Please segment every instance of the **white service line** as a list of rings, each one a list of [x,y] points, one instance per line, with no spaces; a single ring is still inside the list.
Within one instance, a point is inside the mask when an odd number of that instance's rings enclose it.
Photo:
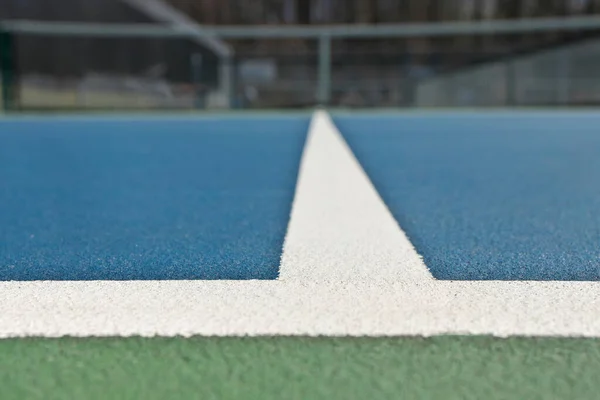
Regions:
[[[321,335],[352,336],[472,334],[600,337],[600,282],[455,282],[434,280],[394,220],[325,113],[317,112],[314,116],[303,160],[282,260],[280,281],[202,281],[0,282],[0,337],[31,336],[99,336],[282,335]]]

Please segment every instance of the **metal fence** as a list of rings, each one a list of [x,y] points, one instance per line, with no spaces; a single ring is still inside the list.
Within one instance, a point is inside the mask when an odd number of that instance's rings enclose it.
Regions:
[[[11,39],[12,54],[3,56],[4,82],[12,88],[5,91],[4,107],[13,109],[90,108],[194,109],[199,108],[277,108],[321,105],[351,107],[472,106],[576,104],[581,88],[595,92],[596,75],[600,67],[593,38],[600,32],[600,16],[502,21],[321,26],[204,27],[139,24],[62,23],[31,21],[2,22],[1,28]],[[206,52],[198,38],[219,38],[234,50],[227,55]]]
[[[419,83],[416,92],[415,105],[421,107],[476,107],[570,105],[600,105],[600,39],[591,39],[582,43],[568,44],[556,49],[541,51],[536,54],[492,62],[453,73],[432,78]]]

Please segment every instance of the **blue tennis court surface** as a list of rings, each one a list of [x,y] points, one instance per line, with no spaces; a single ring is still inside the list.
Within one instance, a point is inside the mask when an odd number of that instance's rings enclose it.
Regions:
[[[0,121],[0,280],[134,280],[167,279],[273,279],[277,277],[282,247],[291,209],[301,154],[310,117],[291,116],[286,118],[182,119],[31,119]]]
[[[44,118],[0,121],[0,280],[149,280],[172,279],[276,279],[309,120],[309,116],[270,116],[259,117],[211,118],[112,118],[62,119]],[[592,113],[494,113],[488,114],[451,114],[339,116],[334,120],[393,214],[436,278],[459,280],[600,280],[600,117]]]
[[[471,114],[407,116],[339,116],[335,121],[389,208],[436,278],[458,280],[600,280],[600,115],[591,113],[539,113],[493,114]]]

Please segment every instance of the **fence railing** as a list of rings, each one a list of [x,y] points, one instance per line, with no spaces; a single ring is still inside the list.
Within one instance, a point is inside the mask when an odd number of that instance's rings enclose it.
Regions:
[[[4,108],[27,108],[43,97],[39,88],[50,87],[49,92],[69,92],[67,104],[92,104],[90,86],[127,86],[141,107],[162,107],[165,96],[181,107],[207,106],[207,92],[213,104],[222,107],[233,107],[242,87],[246,97],[252,97],[254,92],[283,91],[286,86],[299,97],[301,92],[308,92],[306,99],[290,105],[306,104],[336,105],[336,91],[352,85],[359,93],[365,86],[378,85],[381,91],[398,90],[402,99],[391,105],[460,106],[461,102],[441,98],[466,83],[484,85],[501,76],[511,82],[504,85],[510,91],[526,79],[513,76],[520,71],[534,80],[536,72],[520,59],[512,42],[519,42],[532,52],[544,45],[558,46],[562,39],[581,39],[578,35],[600,32],[600,16],[545,18],[499,21],[323,26],[225,26],[205,28],[202,35],[220,38],[239,45],[231,56],[202,54],[202,50],[187,42],[197,31],[191,32],[185,28],[152,24],[108,24],[63,22],[1,21],[0,30],[3,34],[2,61],[3,86],[16,86],[19,90],[4,90]],[[254,69],[276,72],[263,80],[244,76],[249,61],[254,61]],[[252,54],[239,50],[248,41],[258,49],[261,43],[281,43],[285,51],[273,46]],[[224,73],[234,74],[232,87],[222,88],[214,77]],[[576,80],[582,76],[559,73],[558,81],[545,83],[566,87],[565,79]],[[470,63],[481,60],[484,55],[491,64],[476,70],[468,67]],[[567,49],[551,57],[554,63],[573,56]],[[352,58],[347,55],[353,51],[355,60],[361,60],[360,73],[352,73]],[[441,68],[425,58],[437,53],[444,59]],[[600,70],[600,65],[588,60],[587,73]],[[160,89],[162,81],[172,90],[188,91],[184,95]],[[455,69],[463,69],[462,74],[444,75],[450,65]],[[486,51],[494,43],[503,45],[502,50]],[[513,61],[493,64],[500,55]],[[150,70],[161,70],[161,66],[167,70],[166,75],[154,74]],[[408,56],[420,60],[406,67]],[[191,84],[193,88],[181,89],[182,81]],[[274,99],[268,106],[285,105]],[[435,48],[423,44],[424,40],[435,43]],[[148,92],[162,100],[154,103]],[[203,101],[198,102],[198,92],[204,95]],[[482,106],[494,102],[479,100]],[[114,100],[98,101],[101,106]],[[565,97],[556,97],[555,101],[565,101]],[[528,63],[544,64],[534,59]],[[123,88],[116,97],[123,98]],[[300,50],[291,48],[292,44],[299,46]],[[452,57],[462,59],[455,64]],[[371,51],[369,46],[379,49]]]
[[[535,54],[498,61],[433,78],[419,83],[416,90],[415,105],[421,107],[533,106],[556,105],[600,105],[600,39],[591,39],[586,41],[567,45],[554,49],[539,52]]]

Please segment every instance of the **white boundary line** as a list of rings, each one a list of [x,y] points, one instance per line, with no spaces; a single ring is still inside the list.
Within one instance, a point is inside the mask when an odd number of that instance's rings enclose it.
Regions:
[[[282,259],[280,281],[186,281],[0,282],[0,337],[39,336],[99,336],[282,335],[349,335],[354,336],[464,334],[567,336],[600,337],[600,282],[455,282],[434,280],[382,202],[325,112],[317,112],[313,119],[302,163],[297,190]]]

